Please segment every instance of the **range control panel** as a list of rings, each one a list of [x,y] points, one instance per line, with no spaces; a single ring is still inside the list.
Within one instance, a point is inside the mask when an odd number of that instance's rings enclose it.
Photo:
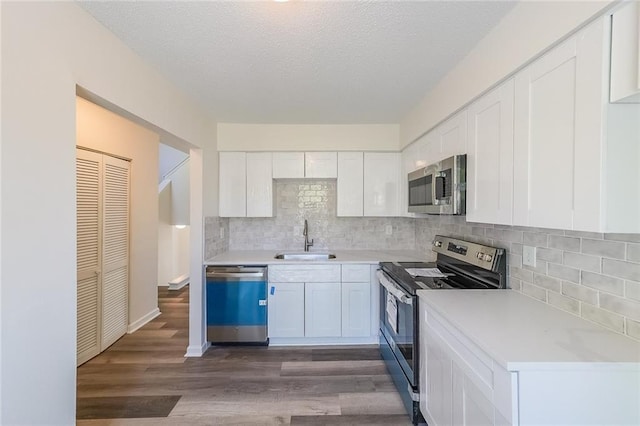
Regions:
[[[448,237],[440,236],[435,236],[433,243],[433,251],[461,260],[473,265],[489,270],[494,270],[497,263],[498,258],[504,254],[504,250],[499,248],[492,247]]]

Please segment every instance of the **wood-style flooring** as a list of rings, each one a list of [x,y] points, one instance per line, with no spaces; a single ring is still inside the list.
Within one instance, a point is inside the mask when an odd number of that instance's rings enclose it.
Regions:
[[[212,347],[200,358],[184,358],[188,340],[188,286],[176,292],[159,287],[159,304],[162,314],[133,334],[126,335],[104,352],[77,369],[77,425],[149,425],[373,425],[398,426],[411,424],[376,347],[298,347],[294,348],[256,347]]]

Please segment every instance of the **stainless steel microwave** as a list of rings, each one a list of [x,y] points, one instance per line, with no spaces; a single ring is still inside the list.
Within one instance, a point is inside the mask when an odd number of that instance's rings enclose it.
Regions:
[[[455,155],[436,163],[417,170],[408,174],[408,212],[417,213],[457,215],[464,215],[466,211],[466,155]]]

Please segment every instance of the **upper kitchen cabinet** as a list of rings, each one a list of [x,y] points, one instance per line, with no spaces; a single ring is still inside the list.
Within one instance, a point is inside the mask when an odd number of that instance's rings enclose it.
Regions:
[[[614,13],[612,18],[611,61],[611,75],[610,102],[640,103],[640,4],[636,1],[630,1]]]
[[[242,152],[219,152],[219,213],[220,217],[246,217],[246,185],[247,181],[246,166],[246,153]]]
[[[604,232],[603,194],[605,134],[606,100],[608,77],[608,20],[599,19],[550,51],[515,76],[514,159],[514,224],[517,225]]]
[[[337,178],[337,216],[363,216],[363,192],[364,188],[363,184],[364,176],[363,152],[339,152],[337,155],[337,163],[338,167]]]
[[[273,169],[273,179],[284,178],[305,178],[305,156],[304,152],[274,152],[272,161]]]
[[[268,152],[251,152],[246,154],[246,217],[273,217],[273,206],[274,202],[273,191],[272,168],[272,153]]]
[[[513,196],[514,94],[514,80],[511,79],[471,104],[468,110],[467,188],[467,220],[472,222],[512,225]]]
[[[436,155],[434,153],[435,158],[432,161],[429,157],[425,158],[428,164],[456,155],[466,153],[467,143],[467,111],[464,110],[456,114],[436,128],[438,139],[438,143],[440,152]]]
[[[273,217],[273,211],[272,153],[219,152],[219,186],[220,190],[219,209],[219,217]]]
[[[400,216],[400,158],[400,153],[374,153],[364,152],[364,216]]]
[[[305,162],[305,178],[337,178],[337,152],[304,152]]]

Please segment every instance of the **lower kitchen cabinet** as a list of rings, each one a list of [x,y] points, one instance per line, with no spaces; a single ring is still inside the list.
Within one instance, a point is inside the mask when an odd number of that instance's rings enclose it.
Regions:
[[[269,283],[268,308],[268,333],[269,337],[304,337],[305,333],[305,284],[300,282],[285,282],[281,283]]]
[[[367,264],[315,264],[277,265],[269,267],[268,333],[272,345],[306,344],[368,344],[377,342],[377,314],[373,310],[377,300],[372,295],[371,266]]]
[[[420,408],[429,426],[450,425],[477,425],[640,424],[640,413],[637,403],[640,399],[640,359],[637,342],[512,291],[473,292],[453,290],[449,292],[420,291]]]
[[[304,288],[305,295],[304,306],[304,333],[305,337],[336,337],[341,336],[341,284],[333,282],[329,283],[313,282],[315,283],[305,283]]]

